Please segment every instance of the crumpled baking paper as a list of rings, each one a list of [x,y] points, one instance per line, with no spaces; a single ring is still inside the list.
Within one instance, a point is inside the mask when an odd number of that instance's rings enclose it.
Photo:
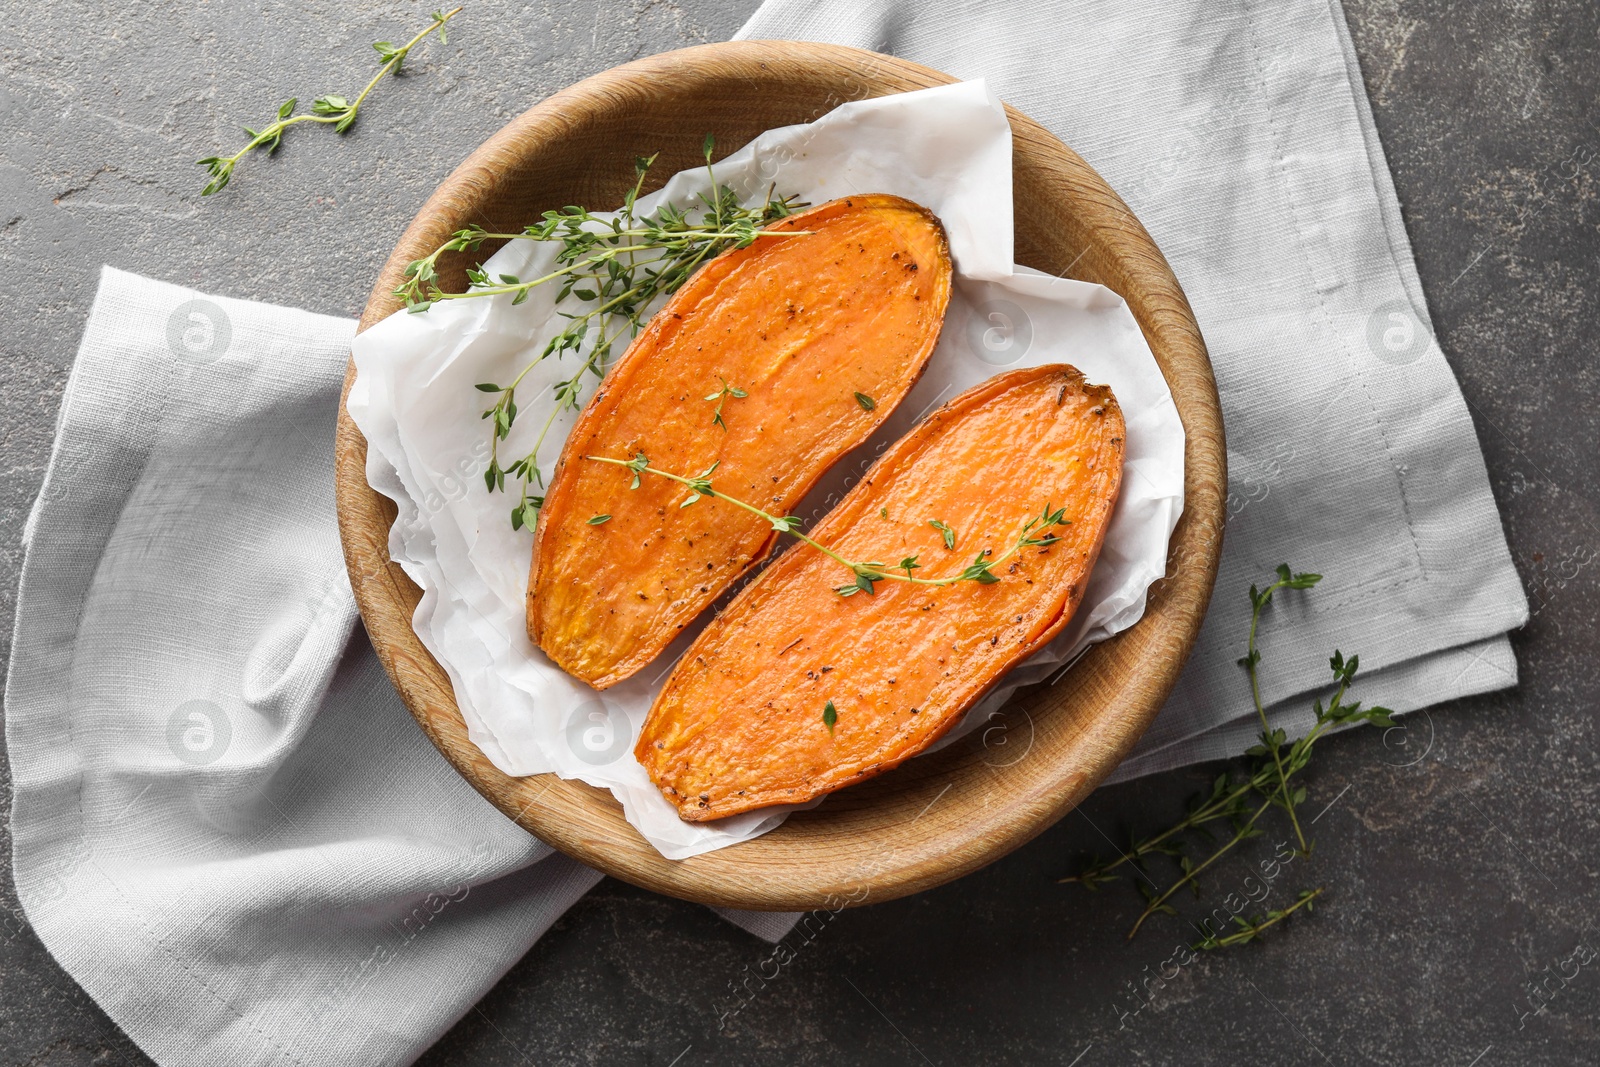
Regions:
[[[490,434],[476,383],[509,381],[560,327],[553,285],[539,287],[517,307],[505,295],[442,303],[421,314],[397,313],[357,336],[352,348],[358,375],[347,408],[369,443],[368,480],[399,506],[389,545],[392,557],[425,592],[412,621],[422,641],[448,672],[471,738],[499,769],[514,776],[550,772],[611,790],[630,823],[665,856],[677,860],[751,839],[779,825],[790,809],[766,809],[705,824],[684,823],[648,779],[631,752],[650,703],[700,624],[690,627],[658,660],[627,681],[599,693],[556,668],[526,637],[524,597],[533,535],[509,525],[514,496],[485,490]],[[940,217],[948,233],[957,276],[941,339],[919,383],[873,438],[836,466],[794,512],[812,522],[834,505],[880,452],[933,408],[1005,368],[1068,362],[1115,392],[1127,422],[1122,492],[1078,615],[1065,632],[1008,675],[952,732],[952,738],[985,722],[1017,688],[1059,672],[1089,645],[1132,625],[1144,611],[1147,587],[1164,574],[1169,537],[1182,510],[1184,433],[1166,384],[1126,304],[1109,289],[1013,266],[1011,139],[1002,106],[981,80],[842,105],[814,122],[767,132],[716,165],[715,177],[754,204],[772,187],[814,204],[855,193],[890,192],[923,204]],[[572,353],[534,368],[518,388],[519,415],[502,457],[522,456],[555,404],[551,387],[572,373]],[[558,244],[518,240],[487,259],[486,270],[530,279],[550,270]],[[711,184],[704,168],[682,172],[635,207],[641,215],[666,202],[689,209]],[[576,413],[559,412],[538,457],[542,470],[551,472]]]

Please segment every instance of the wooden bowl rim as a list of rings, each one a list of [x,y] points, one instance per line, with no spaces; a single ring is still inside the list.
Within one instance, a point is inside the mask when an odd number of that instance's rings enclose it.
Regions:
[[[840,800],[873,784],[857,786],[753,841],[681,861],[666,860],[623,819],[619,804],[606,791],[547,773],[518,779],[502,774],[469,740],[447,676],[411,628],[411,608],[420,592],[386,552],[393,505],[366,483],[366,443],[344,406],[356,371],[350,363],[338,414],[335,490],[341,537],[356,602],[379,659],[422,730],[464,778],[505,815],[559,850],[597,869],[643,888],[706,904],[761,910],[832,908],[882,901],[937,886],[984,866],[1036,836],[1073,808],[1124,758],[1170,694],[1201,626],[1220,559],[1227,463],[1219,401],[1201,334],[1178,281],[1140,223],[1092,168],[1040,125],[1007,105],[1018,166],[1046,167],[1079,193],[1072,206],[1119,267],[1140,270],[1142,287],[1125,297],[1161,362],[1186,430],[1185,511],[1170,541],[1168,575],[1152,587],[1146,614],[1133,628],[1094,648],[1074,667],[1074,677],[1094,675],[1117,644],[1137,639],[1162,653],[1105,681],[1107,711],[1067,727],[1090,762],[1006,783],[1013,788],[999,812],[959,794],[917,832],[907,829],[945,797],[918,765],[930,767],[946,753],[915,759],[877,782],[900,776],[895,794],[873,798],[888,814]],[[602,113],[630,90],[668,80],[717,80],[737,68],[746,77],[802,77],[821,70],[866,87],[870,96],[947,84],[958,79],[906,60],[841,46],[801,42],[741,41],[698,46],[651,56],[596,74],[536,104],[487,140],[448,176],[409,224],[377,280],[359,326],[363,330],[401,306],[391,291],[406,263],[438,246],[439,218],[457,217],[444,232],[460,226],[458,196],[492,197],[504,163],[546,150],[575,115]],[[1034,692],[1013,705],[1028,717],[1031,740],[1036,720],[1072,700],[1059,687]],[[818,830],[818,818],[846,825],[869,819],[861,833]],[[911,819],[887,824],[885,817],[915,810],[925,796],[933,798]]]

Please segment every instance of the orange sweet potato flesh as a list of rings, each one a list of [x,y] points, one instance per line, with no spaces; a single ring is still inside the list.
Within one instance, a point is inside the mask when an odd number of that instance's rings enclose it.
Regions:
[[[1124,430],[1120,410],[1108,387],[1088,385],[1071,366],[1054,365],[1005,373],[957,397],[891,448],[810,535],[848,560],[889,564],[916,555],[922,578],[958,574],[983,550],[995,560],[1016,543],[1025,523],[1052,505],[1071,523],[1047,528],[1062,539],[1046,546],[1025,548],[996,567],[994,584],[965,581],[938,587],[879,580],[875,593],[840,597],[835,588],[852,580],[851,572],[808,545],[794,545],[743,590],[695,640],[651,708],[634,754],[685,821],[711,820],[770,805],[803,802],[888,770],[931,745],[1010,669],[1062,630],[1075,612],[1100,549],[1120,485]],[[956,549],[948,549],[929,519],[940,519],[956,530]],[[837,711],[831,730],[823,717],[829,701]]]
[[[694,475],[716,463],[717,488],[783,516],[831,465],[872,433],[913,387],[938,339],[950,293],[951,264],[943,227],[927,209],[899,197],[873,194],[831,201],[769,226],[805,235],[760,238],[748,248],[725,252],[700,269],[653,318],[611,370],[569,436],[540,513],[527,598],[528,635],[561,669],[600,689],[639,671],[739,576],[767,556],[777,536],[768,522],[718,500],[680,509],[686,488],[649,474],[635,490],[628,470],[582,459],[587,454],[629,459],[643,451],[658,469]],[[725,383],[748,395],[722,398],[722,426],[713,422],[718,403],[705,400]]]

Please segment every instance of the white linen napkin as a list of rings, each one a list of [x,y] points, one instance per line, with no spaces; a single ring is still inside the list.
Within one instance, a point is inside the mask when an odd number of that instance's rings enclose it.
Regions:
[[[6,733],[13,778],[13,860],[18,896],[35,931],[61,964],[145,1051],[164,1065],[406,1063],[418,1056],[483,994],[600,875],[539,842],[494,809],[462,780],[411,720],[358,627],[334,521],[332,435],[354,322],[205,294],[106,268],[65,394],[50,468],[29,521],[6,703]],[[720,913],[771,941],[789,930],[793,914]]]
[[[964,78],[985,78],[997,94],[1060,136],[1108,180],[1148,228],[1187,290],[1215,366],[1229,443],[1230,518],[1216,591],[1200,640],[1171,700],[1113,781],[1243,752],[1259,731],[1239,667],[1250,610],[1244,591],[1283,562],[1326,575],[1314,592],[1276,599],[1263,632],[1263,694],[1272,722],[1297,737],[1312,723],[1308,686],[1328,678],[1326,660],[1335,648],[1361,656],[1360,696],[1402,711],[1515,684],[1516,666],[1505,632],[1527,621],[1527,602],[1509,555],[1471,421],[1454,376],[1436,342],[1339,0],[945,0],[768,0],[735,37],[818,40],[891,53]]]

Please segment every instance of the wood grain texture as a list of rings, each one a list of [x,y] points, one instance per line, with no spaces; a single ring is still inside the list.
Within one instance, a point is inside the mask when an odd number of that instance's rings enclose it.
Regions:
[[[685,899],[748,909],[795,910],[883,901],[936,886],[971,872],[1030,840],[1074,807],[1125,757],[1168,696],[1198,634],[1215,578],[1222,542],[1226,477],[1223,425],[1211,366],[1187,300],[1161,253],[1122,201],[1085,162],[1037,123],[1008,108],[1013,134],[1017,260],[1034,268],[1105,284],[1127,300],[1168,381],[1186,431],[1185,511],[1172,538],[1167,576],[1152,587],[1146,614],[1136,626],[1088,651],[1058,684],[1021,695],[1005,712],[1003,747],[993,730],[983,730],[791,817],[778,829],[754,841],[682,861],[666,861],[628,825],[608,792],[548,775],[512,779],[498,771],[469,740],[446,674],[418,640],[409,623],[421,592],[386,555],[394,505],[366,485],[366,443],[341,406],[336,445],[336,489],[341,536],[356,600],[377,653],[405,702],[431,740],[473,786],[517,823],[573,857],[627,882]],[[843,102],[950,83],[950,76],[903,60],[844,47],[806,43],[751,41],[702,46],[653,56],[594,76],[536,105],[479,147],[436,191],[406,230],[378,278],[360,325],[364,330],[401,306],[391,292],[409,261],[429,253],[467,222],[504,231],[568,203],[619,204],[632,175],[632,158],[659,151],[658,179],[697,163],[706,131],[728,152],[769,128],[812,120]],[[438,267],[445,287],[465,288],[465,270],[480,255],[443,257]]]

